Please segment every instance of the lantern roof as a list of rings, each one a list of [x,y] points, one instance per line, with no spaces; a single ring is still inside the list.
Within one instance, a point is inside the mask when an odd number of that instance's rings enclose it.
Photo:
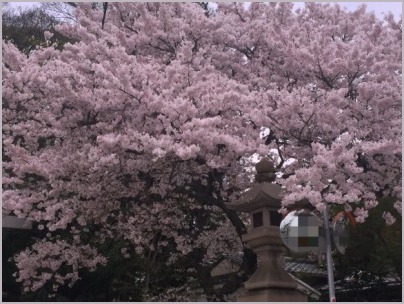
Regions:
[[[255,165],[257,173],[255,178],[258,183],[256,184],[239,199],[230,203],[225,204],[228,208],[235,211],[248,212],[253,212],[253,211],[263,207],[267,207],[278,210],[281,206],[281,186],[272,182],[276,179],[276,171],[272,162],[269,159],[265,158]]]

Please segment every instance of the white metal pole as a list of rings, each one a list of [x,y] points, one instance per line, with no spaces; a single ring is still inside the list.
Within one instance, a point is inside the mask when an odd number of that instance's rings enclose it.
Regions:
[[[323,203],[325,204],[325,210],[323,211],[324,223],[325,232],[326,238],[326,248],[327,270],[328,280],[329,290],[329,294],[330,302],[336,302],[335,291],[334,277],[333,270],[333,263],[331,245],[331,240],[330,229],[328,211],[328,207],[327,203]]]

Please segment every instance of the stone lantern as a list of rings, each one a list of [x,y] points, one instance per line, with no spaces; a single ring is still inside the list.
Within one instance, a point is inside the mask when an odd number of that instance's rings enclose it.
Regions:
[[[246,293],[238,298],[238,302],[252,302],[256,301],[285,302],[307,301],[307,297],[297,290],[297,284],[284,269],[284,254],[285,250],[284,245],[280,237],[280,231],[279,227],[282,217],[278,211],[281,207],[281,188],[278,184],[272,183],[275,179],[275,169],[273,165],[269,160],[264,158],[256,166],[256,184],[240,199],[231,203],[226,204],[229,209],[240,212],[250,213],[251,227],[248,232],[242,236],[242,240],[256,253],[258,261],[256,270],[245,284]]]

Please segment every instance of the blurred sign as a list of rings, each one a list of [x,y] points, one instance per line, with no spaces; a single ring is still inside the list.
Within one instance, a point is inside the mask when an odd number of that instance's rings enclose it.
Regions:
[[[305,211],[292,211],[281,221],[280,228],[280,232],[281,238],[285,245],[290,249],[296,252],[307,252],[316,250],[319,248],[320,244],[321,231],[322,223],[317,216],[312,213]]]

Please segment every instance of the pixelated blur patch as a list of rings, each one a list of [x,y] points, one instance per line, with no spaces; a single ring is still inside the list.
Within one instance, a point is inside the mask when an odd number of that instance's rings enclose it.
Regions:
[[[298,246],[301,247],[317,247],[319,242],[319,238],[317,237],[298,237]]]
[[[321,222],[314,214],[310,213],[300,213],[293,211],[286,216],[282,221],[280,225],[280,231],[281,237],[285,245],[290,249],[296,252],[306,252],[310,251],[315,250],[319,247],[319,243],[321,230]]]

